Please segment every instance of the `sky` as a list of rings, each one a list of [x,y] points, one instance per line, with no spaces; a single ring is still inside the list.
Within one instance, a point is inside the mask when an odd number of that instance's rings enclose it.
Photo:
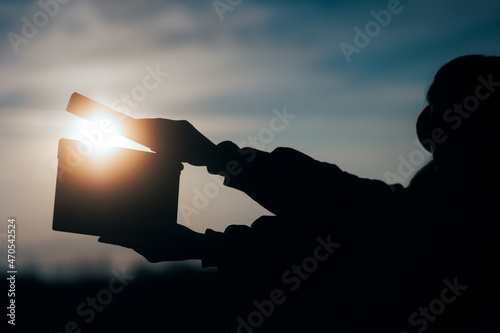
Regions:
[[[0,149],[1,153],[0,172],[1,252],[6,249],[7,218],[15,217],[17,222],[18,265],[35,268],[46,274],[77,264],[107,262],[117,266],[144,259],[130,250],[98,243],[95,237],[52,231],[58,140],[62,138],[82,139],[83,120],[65,111],[70,95],[77,92],[137,118],[163,118],[188,120],[215,143],[230,140],[241,146],[253,146],[267,152],[281,146],[294,148],[318,160],[336,164],[346,171],[361,177],[408,183],[413,173],[429,158],[416,141],[415,120],[425,103],[425,93],[436,71],[449,60],[465,54],[500,55],[500,2],[493,0],[457,1],[404,0],[376,1],[125,1],[41,0],[41,1],[0,1]],[[210,228],[221,232],[230,224],[250,224],[261,215],[269,213],[242,193],[222,186],[220,177],[210,176],[204,168],[186,165],[181,175],[178,222],[200,232]],[[124,142],[131,148],[139,148],[131,142]]]

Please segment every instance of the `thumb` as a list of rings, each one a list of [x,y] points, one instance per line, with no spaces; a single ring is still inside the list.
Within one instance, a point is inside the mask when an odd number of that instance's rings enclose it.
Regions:
[[[122,237],[112,236],[102,236],[98,238],[98,242],[101,243],[116,245],[125,247],[130,248],[134,247],[133,246],[131,241]]]

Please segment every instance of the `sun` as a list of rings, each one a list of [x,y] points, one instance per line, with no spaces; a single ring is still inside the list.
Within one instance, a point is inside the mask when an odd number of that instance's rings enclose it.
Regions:
[[[84,120],[81,122],[76,130],[76,139],[85,142],[91,146],[91,150],[93,154],[104,155],[108,155],[113,149],[119,147],[140,150],[151,151],[146,147],[145,147],[120,135],[120,130],[119,123],[105,116],[97,115],[88,120]]]

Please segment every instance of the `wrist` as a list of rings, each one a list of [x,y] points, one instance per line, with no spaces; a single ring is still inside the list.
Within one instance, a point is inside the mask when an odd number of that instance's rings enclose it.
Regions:
[[[203,235],[202,233],[202,239],[199,246],[200,254],[202,255],[198,258],[202,260],[202,268],[217,266],[220,260],[221,254],[221,247],[222,243],[223,233],[217,232],[211,229],[207,229]]]
[[[208,242],[204,234],[196,232],[193,238],[193,242],[191,245],[191,259],[202,259],[205,253],[208,246]]]
[[[207,171],[212,174],[219,174],[227,170],[228,164],[232,161],[238,161],[241,157],[240,149],[237,145],[230,141],[223,141],[215,146],[213,153],[207,165]]]

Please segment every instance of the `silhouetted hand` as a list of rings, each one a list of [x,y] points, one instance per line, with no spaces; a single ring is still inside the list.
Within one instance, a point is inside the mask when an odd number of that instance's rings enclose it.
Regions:
[[[163,227],[160,233],[156,230],[150,231],[119,232],[112,235],[104,235],[99,238],[99,242],[117,245],[133,249],[146,258],[149,262],[176,261],[191,259],[201,259],[205,251],[206,243],[204,235],[181,225],[176,224]]]
[[[137,119],[130,123],[125,130],[130,138],[149,147],[156,152],[196,166],[206,166],[214,156],[214,152],[216,145],[198,131],[195,127],[185,120],[172,120],[159,118],[157,119]]]

